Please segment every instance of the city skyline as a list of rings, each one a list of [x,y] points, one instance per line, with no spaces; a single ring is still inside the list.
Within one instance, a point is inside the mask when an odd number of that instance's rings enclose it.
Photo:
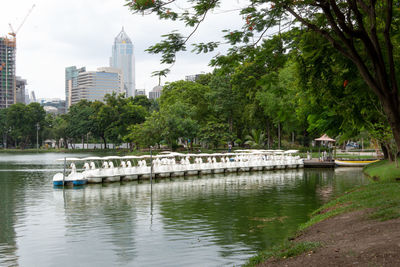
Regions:
[[[52,1],[48,0],[22,0],[20,1],[7,3],[6,8],[0,9],[0,35],[5,36],[10,31],[8,23],[12,24],[15,29],[19,26],[34,3],[36,6],[17,35],[17,53],[16,75],[20,76],[27,80],[26,90],[35,91],[37,97],[60,98],[65,99],[65,67],[72,66],[84,66],[88,69],[95,69],[100,66],[109,66],[110,49],[116,35],[124,25],[125,31],[130,37],[135,47],[136,75],[136,88],[144,88],[148,91],[158,84],[158,77],[151,77],[152,72],[168,67],[159,65],[160,55],[147,54],[144,50],[162,39],[161,35],[168,33],[175,29],[182,29],[186,35],[193,29],[184,27],[182,23],[176,22],[159,21],[155,16],[143,16],[131,14],[124,1],[104,0],[94,6],[91,0]],[[188,75],[212,71],[208,64],[213,55],[225,50],[227,46],[211,54],[197,55],[190,52],[192,46],[188,45],[188,51],[178,54],[177,61],[167,78],[162,77],[162,83],[183,79]],[[237,12],[231,12],[227,19],[221,22],[212,13],[206,23],[202,24],[193,38],[193,42],[219,41],[221,29],[236,29],[241,27],[243,22]],[[239,6],[239,2],[232,3],[228,1],[228,9],[233,10]]]

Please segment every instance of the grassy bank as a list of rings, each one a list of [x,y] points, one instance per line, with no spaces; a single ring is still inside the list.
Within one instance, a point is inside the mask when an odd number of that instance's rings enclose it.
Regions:
[[[368,185],[356,188],[333,200],[324,205],[312,213],[310,219],[305,223],[299,226],[298,234],[313,225],[326,219],[346,212],[365,209],[370,209],[369,218],[383,221],[398,218],[400,218],[400,182],[395,178],[400,178],[400,168],[397,168],[395,163],[386,161],[381,161],[367,166],[364,171],[368,176],[372,178],[372,182]],[[299,242],[290,242],[286,241],[281,244],[273,247],[265,251],[260,252],[255,256],[249,259],[245,266],[254,266],[267,260],[271,257],[277,259],[283,259],[296,256],[315,249],[320,245],[319,243]]]
[[[374,180],[374,181],[383,182],[394,182],[398,180],[400,180],[400,167],[397,167],[396,163],[394,162],[390,162],[387,160],[383,160],[372,164],[370,164],[364,168],[364,173]],[[400,166],[400,159],[398,165]]]

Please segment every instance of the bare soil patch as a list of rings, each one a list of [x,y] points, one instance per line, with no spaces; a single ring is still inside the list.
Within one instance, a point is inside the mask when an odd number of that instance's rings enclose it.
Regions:
[[[352,212],[346,213],[327,219],[312,226],[303,232],[299,237],[295,238],[293,242],[308,241],[320,242],[322,246],[314,251],[305,253],[296,257],[281,260],[271,259],[258,266],[400,266],[400,219],[395,219],[381,222],[376,220],[369,219],[367,210]]]

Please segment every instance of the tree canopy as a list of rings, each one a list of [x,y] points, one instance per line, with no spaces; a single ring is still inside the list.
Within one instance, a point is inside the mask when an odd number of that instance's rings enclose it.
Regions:
[[[400,2],[391,0],[380,1],[372,0],[271,0],[267,1],[251,0],[245,3],[240,11],[243,19],[243,27],[239,30],[227,30],[223,33],[226,40],[233,46],[231,51],[243,51],[243,47],[253,47],[259,45],[262,40],[275,29],[279,29],[277,35],[297,27],[308,30],[297,32],[304,35],[308,31],[312,31],[322,37],[337,51],[354,65],[359,75],[369,89],[375,96],[381,106],[387,121],[390,126],[398,148],[400,148],[400,101],[398,79],[398,70],[395,63],[399,56],[399,34]],[[162,54],[161,63],[173,64],[177,52],[186,50],[191,37],[206,18],[207,14],[218,8],[221,4],[222,0],[193,0],[187,9],[181,9],[179,5],[174,4],[179,0],[149,0],[137,1],[127,0],[126,5],[135,13],[148,14],[155,13],[161,19],[182,20],[188,28],[192,26],[193,30],[187,37],[176,31],[165,35],[161,42],[150,47],[147,52]],[[198,53],[212,51],[218,46],[218,42],[211,41],[207,43],[192,44]],[[221,63],[227,57],[221,57],[214,61]],[[357,82],[348,78],[346,83],[352,83]]]

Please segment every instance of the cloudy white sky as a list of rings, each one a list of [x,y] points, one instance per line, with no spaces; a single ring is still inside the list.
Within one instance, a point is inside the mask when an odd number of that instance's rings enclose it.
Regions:
[[[176,29],[188,34],[190,29],[186,29],[178,22],[159,21],[156,16],[144,16],[131,14],[125,5],[125,0],[2,0],[0,11],[0,35],[5,36],[10,31],[8,24],[11,23],[16,30],[34,3],[35,7],[23,26],[17,34],[17,74],[28,81],[27,89],[35,92],[37,98],[64,98],[64,75],[65,67],[74,65],[78,67],[86,66],[87,70],[94,70],[99,67],[108,66],[114,37],[118,34],[123,26],[133,42],[135,47],[136,69],[136,88],[150,90],[158,83],[157,77],[150,77],[153,71],[163,69],[159,62],[160,56],[147,54],[144,50],[161,39],[161,35]],[[243,23],[237,11],[225,12],[229,10],[238,9],[245,1],[233,0],[226,0],[224,5],[209,16],[207,21],[201,25],[193,41],[216,41],[221,39],[221,29],[236,29],[241,27]],[[210,71],[208,64],[214,54],[197,55],[186,52],[178,55],[177,61],[168,77],[163,79],[161,83],[183,79],[187,75]],[[186,7],[184,1],[178,2],[182,7]],[[228,47],[221,47],[221,51],[225,51]]]

